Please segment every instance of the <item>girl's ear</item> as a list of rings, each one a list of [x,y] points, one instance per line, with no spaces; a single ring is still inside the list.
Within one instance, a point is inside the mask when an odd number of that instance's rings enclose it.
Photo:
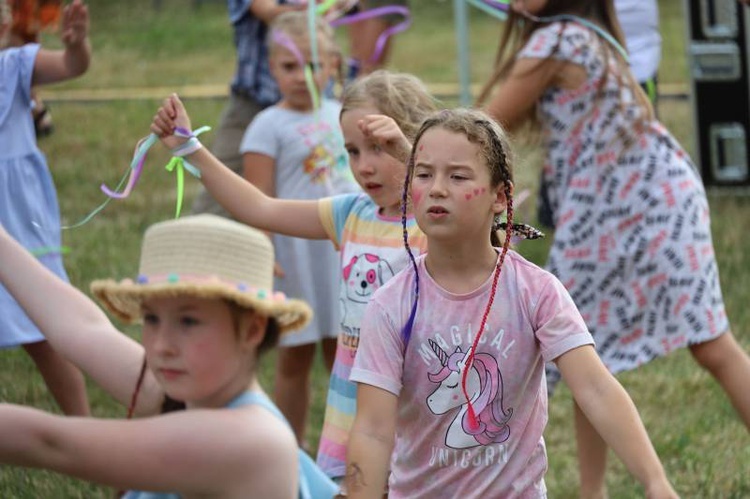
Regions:
[[[506,211],[508,202],[507,194],[513,195],[514,186],[513,186],[512,182],[507,184],[509,188],[507,190],[508,192],[506,193],[506,183],[502,182],[495,187],[495,194],[496,198],[493,204],[493,212],[496,214],[500,214]]]
[[[258,347],[262,342],[265,336],[268,318],[253,311],[243,311],[242,317],[239,322],[239,338],[240,346],[244,349],[246,348],[250,350],[256,351]]]

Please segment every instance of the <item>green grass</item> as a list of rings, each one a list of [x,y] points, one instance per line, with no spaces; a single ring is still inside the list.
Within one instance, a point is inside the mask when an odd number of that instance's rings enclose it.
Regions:
[[[224,1],[206,2],[196,11],[189,1],[165,0],[160,11],[153,10],[151,0],[117,1],[90,0],[94,62],[86,76],[47,91],[94,88],[173,87],[199,84],[226,85],[232,75],[234,54]],[[750,438],[716,383],[697,367],[685,350],[619,377],[636,402],[655,445],[678,491],[686,498],[750,498]],[[159,101],[145,98],[140,100],[89,102],[50,101],[57,131],[39,144],[48,156],[57,187],[64,224],[75,223],[105,199],[98,184],[116,185],[127,168],[136,141],[148,133],[148,126]],[[174,216],[175,178],[162,169],[168,157],[155,147],[140,185],[128,200],[114,202],[84,227],[64,232],[64,243],[73,249],[65,260],[72,282],[85,290],[92,278],[134,276],[142,231],[151,223]],[[750,257],[745,250],[750,226],[750,198],[733,197],[720,193],[710,195],[714,239],[727,309],[734,331],[746,350],[750,350]],[[391,68],[415,73],[431,84],[457,82],[455,37],[450,1],[413,0],[414,25],[396,39]],[[551,498],[576,497],[577,469],[569,392],[563,386],[550,401],[550,422],[546,433],[550,469],[546,477]],[[0,498],[112,498],[112,490],[47,472],[0,466]],[[0,351],[0,399],[59,412],[29,358],[20,350]],[[686,82],[682,6],[679,0],[661,0],[664,53],[659,80],[666,83]],[[501,24],[471,8],[471,81],[479,84],[488,76]],[[663,99],[658,112],[667,126],[692,151],[693,125],[688,101]],[[313,403],[309,434],[316,445],[324,411],[327,380],[321,361],[315,365]],[[607,476],[612,499],[642,496],[642,491],[614,456]],[[535,190],[539,152],[522,148],[516,168],[517,188]],[[224,102],[219,99],[187,99],[195,125],[215,125]],[[102,417],[122,417],[125,411],[90,382],[90,394],[94,415]],[[544,262],[549,242],[521,244],[520,251],[537,263]],[[273,353],[263,363],[261,376],[266,387],[272,387]],[[530,199],[518,211],[526,221],[533,221],[534,207]],[[199,187],[196,180],[188,179],[187,205]],[[56,39],[45,36],[45,43],[55,46]],[[137,337],[136,329],[126,330]]]

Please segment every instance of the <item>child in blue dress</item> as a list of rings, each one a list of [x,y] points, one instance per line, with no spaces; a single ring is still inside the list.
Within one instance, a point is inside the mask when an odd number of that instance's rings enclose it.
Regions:
[[[75,0],[64,9],[60,34],[64,46],[64,50],[47,50],[34,43],[0,50],[0,222],[12,236],[38,257],[43,264],[61,278],[67,280],[61,256],[60,216],[55,190],[45,157],[37,146],[34,125],[31,113],[31,85],[54,83],[77,77],[87,70],[91,55],[88,33],[89,20],[87,8],[80,0]],[[54,351],[37,328],[4,288],[0,285],[0,348],[22,346],[34,361],[62,411],[71,415],[89,415],[84,378],[78,370]],[[5,40],[9,34],[11,21],[6,0],[0,0],[0,40]]]

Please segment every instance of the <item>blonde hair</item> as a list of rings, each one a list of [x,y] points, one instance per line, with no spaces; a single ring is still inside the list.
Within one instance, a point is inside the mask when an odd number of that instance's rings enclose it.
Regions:
[[[341,113],[359,108],[372,107],[395,121],[404,134],[410,141],[414,139],[423,121],[437,110],[437,101],[429,92],[420,79],[410,74],[392,72],[385,70],[378,70],[349,84],[344,90],[341,97],[342,105]]]
[[[308,15],[303,11],[288,11],[279,15],[271,22],[267,40],[269,51],[280,44],[274,37],[274,33],[282,33],[294,40],[309,39],[310,35],[309,28]],[[323,41],[325,45],[324,51],[329,54],[341,55],[341,52],[336,41],[332,27],[323,18],[318,16],[315,20],[315,29],[318,39]]]

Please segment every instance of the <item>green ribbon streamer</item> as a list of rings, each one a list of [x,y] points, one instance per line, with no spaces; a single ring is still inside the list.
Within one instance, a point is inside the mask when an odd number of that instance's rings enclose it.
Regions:
[[[318,65],[320,61],[318,50],[316,31],[316,5],[314,1],[308,1],[308,31],[310,35],[310,46],[312,63],[317,72]],[[309,71],[310,75],[308,78],[308,72],[306,67],[305,74],[307,83],[312,93],[314,88],[312,77],[312,70]],[[315,96],[313,93],[313,100],[315,103]]]
[[[30,252],[33,256],[38,257],[44,256],[48,254],[61,254],[61,255],[70,253],[70,248],[66,246],[54,247],[50,247],[46,246],[30,250]]]
[[[320,101],[320,97],[314,82],[313,70],[311,69],[310,65],[305,65],[304,71],[306,83],[312,99],[313,108],[316,112],[320,108],[321,104]]]
[[[176,170],[177,176],[177,201],[175,218],[179,218],[181,210],[184,192],[184,175],[185,163],[182,157],[173,157],[164,168],[170,172]]]
[[[196,167],[185,161],[183,157],[173,156],[165,167],[168,172],[176,171],[177,177],[177,197],[175,218],[179,218],[181,211],[184,194],[184,171],[186,170],[197,178],[201,178],[200,172]],[[192,136],[196,137],[212,128],[208,126],[203,126],[192,132]]]
[[[337,0],[328,0],[318,5],[317,4],[316,13],[319,15],[324,15],[329,9],[335,5],[336,1]]]

